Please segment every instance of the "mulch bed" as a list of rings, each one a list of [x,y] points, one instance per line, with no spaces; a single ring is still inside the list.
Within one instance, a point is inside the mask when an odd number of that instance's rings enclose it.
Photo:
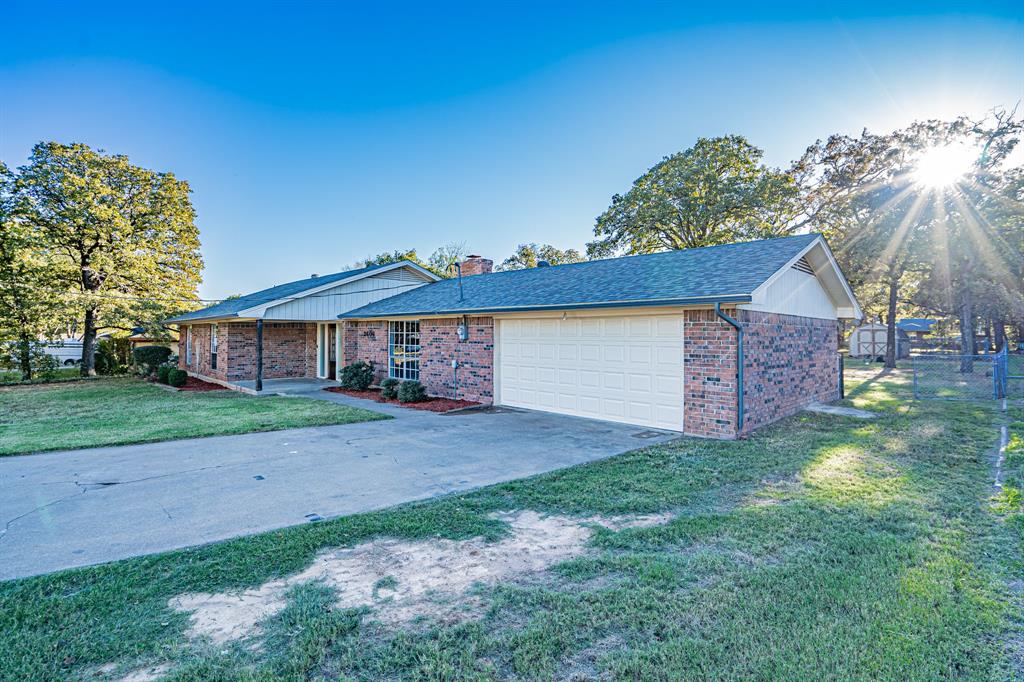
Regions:
[[[184,385],[178,388],[178,390],[183,391],[204,392],[213,391],[228,390],[226,387],[216,384],[204,381],[191,376],[188,376]]]
[[[191,376],[188,376],[184,385],[180,387],[169,387],[179,391],[202,392],[228,390],[226,387],[216,384],[204,381]],[[146,379],[151,383],[157,384],[161,386],[167,386],[157,382],[154,378]]]
[[[353,397],[371,400],[380,403],[391,404],[404,407],[442,413],[464,408],[479,406],[477,402],[436,397],[428,397],[426,401],[415,403],[403,403],[395,399],[386,399],[382,398],[378,389],[371,389],[363,391],[347,389],[340,387],[329,387],[322,390],[330,392],[339,393]]]

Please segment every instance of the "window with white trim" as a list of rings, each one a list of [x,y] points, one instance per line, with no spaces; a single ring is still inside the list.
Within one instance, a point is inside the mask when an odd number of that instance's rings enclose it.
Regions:
[[[185,361],[187,366],[192,366],[192,326],[185,327],[186,339],[186,356]]]
[[[211,353],[210,355],[211,359],[210,363],[211,369],[217,369],[218,328],[218,325],[215,323],[211,325],[211,340],[210,345]]]
[[[389,377],[402,380],[419,380],[420,336],[420,321],[389,321],[389,342],[388,346],[389,368]]]

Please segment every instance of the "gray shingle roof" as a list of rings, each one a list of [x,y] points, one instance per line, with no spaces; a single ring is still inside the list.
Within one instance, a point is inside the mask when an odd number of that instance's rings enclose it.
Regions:
[[[304,292],[317,287],[365,274],[390,266],[391,264],[370,266],[359,269],[345,271],[328,275],[307,278],[279,285],[239,297],[222,301],[214,305],[167,319],[168,324],[204,319],[213,319],[237,316],[238,312],[279,299],[298,296]]]
[[[818,238],[818,233],[781,238],[602,260],[473,276],[463,278],[463,297],[460,302],[458,279],[443,280],[372,303],[338,316],[348,318],[474,313],[591,307],[623,307],[637,305],[679,305],[704,301],[747,301],[753,291]]]

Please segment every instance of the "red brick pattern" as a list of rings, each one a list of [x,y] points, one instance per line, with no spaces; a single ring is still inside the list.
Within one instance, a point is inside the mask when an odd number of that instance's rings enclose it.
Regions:
[[[830,402],[838,399],[838,338],[836,321],[742,310],[724,310],[744,326],[744,366],[745,411],[742,435],[797,412],[811,402]],[[690,435],[718,438],[737,437],[736,356],[737,331],[716,316],[713,310],[685,311],[684,344],[684,432]]]
[[[387,377],[388,363],[388,326],[386,321],[345,321],[343,356],[343,365],[348,365],[360,360],[370,363],[374,369],[374,376],[377,383]]]
[[[186,364],[186,326],[181,326],[179,342],[179,367],[195,374],[229,382],[255,379],[256,371],[256,322],[218,323],[218,361],[216,370],[210,367],[211,324],[192,324],[192,364]],[[263,351],[263,375],[265,379],[316,377],[316,323],[268,323],[264,324]]]
[[[179,367],[191,373],[213,378],[223,381],[227,381],[227,357],[229,348],[227,342],[226,325],[218,325],[218,361],[216,370],[211,367],[211,324],[195,324],[190,326],[192,330],[192,361],[190,365],[186,363],[186,346],[187,326],[182,326],[179,331]]]
[[[839,399],[838,321],[740,310],[739,320],[744,325],[745,345],[745,414],[743,434],[793,414],[813,402],[829,403]]]
[[[715,316],[714,310],[700,310],[688,310],[684,312],[684,347],[683,368],[684,432],[689,435],[716,438],[732,438],[736,436],[737,395],[736,347],[737,341],[736,330]],[[727,310],[727,314],[733,315],[736,310]]]
[[[485,403],[493,403],[493,370],[494,326],[493,317],[469,318],[469,339],[464,342],[458,340],[457,329],[463,318],[450,318],[422,320],[420,326],[421,342],[420,379],[429,395]],[[388,325],[386,321],[346,321],[344,359],[345,365],[360,360],[372,363],[375,379],[377,383],[387,377],[388,359]],[[453,358],[459,362],[457,391],[455,385],[455,374],[451,365]]]
[[[426,320],[421,322],[421,340],[420,379],[430,395],[487,404],[493,403],[494,320],[490,317],[472,318],[468,319],[468,338],[465,342],[458,339],[457,330],[464,318],[450,318]],[[451,365],[453,359],[458,362],[457,377]]]

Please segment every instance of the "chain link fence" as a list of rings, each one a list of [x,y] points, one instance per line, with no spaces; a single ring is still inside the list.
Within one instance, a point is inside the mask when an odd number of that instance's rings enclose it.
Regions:
[[[951,354],[925,354],[912,356],[913,390],[915,399],[977,400],[1010,399],[1024,399],[1024,356],[1010,354],[1005,348],[997,353],[973,355]]]
[[[920,399],[971,400],[990,400],[996,398],[996,387],[994,355],[975,355],[930,354],[912,356],[913,382],[914,398]]]

